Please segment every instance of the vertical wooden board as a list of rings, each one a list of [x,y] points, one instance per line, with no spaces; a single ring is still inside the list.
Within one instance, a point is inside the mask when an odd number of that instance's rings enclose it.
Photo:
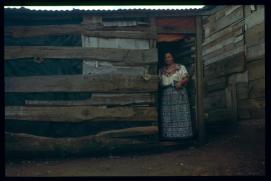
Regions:
[[[229,118],[230,116],[230,121],[237,121],[237,105],[236,88],[236,84],[234,83],[235,84],[231,84],[225,89],[226,93],[226,105],[228,110]]]
[[[243,83],[238,83],[236,84],[237,94],[237,98],[238,100],[247,99],[248,97],[248,90],[249,92],[248,87],[248,83],[241,82]]]
[[[201,16],[197,16],[195,20],[196,24],[196,72],[196,88],[197,92],[196,97],[196,128],[198,131],[198,140],[200,145],[204,144],[206,140],[205,124],[204,103],[203,98],[204,94],[203,75],[203,71],[204,67],[202,57],[202,39],[203,41],[202,34],[202,18]]]

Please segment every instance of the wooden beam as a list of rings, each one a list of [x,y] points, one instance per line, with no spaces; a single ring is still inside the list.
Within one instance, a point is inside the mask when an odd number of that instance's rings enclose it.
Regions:
[[[130,152],[134,152],[150,150],[162,150],[167,147],[171,148],[182,144],[174,142],[159,142],[157,135],[156,137],[158,131],[157,127],[151,126],[149,127],[141,127],[124,129],[116,130],[105,132],[101,132],[100,134],[75,138],[53,138],[38,136],[22,133],[17,133],[5,132],[5,146],[6,156],[10,156],[12,157],[16,156],[22,158],[27,156],[33,158],[34,156],[39,158],[43,157],[54,156],[83,155],[100,155],[113,153]],[[155,136],[152,138],[148,138],[141,140],[136,139],[137,135]],[[135,135],[135,138],[127,138],[127,135]]]
[[[137,50],[105,48],[99,48],[77,47],[66,47],[44,46],[6,46],[4,51],[5,55],[4,56],[6,60],[10,59],[29,58],[37,57],[44,58],[67,59],[87,59],[107,61],[114,62],[124,62],[128,64],[142,64],[155,63],[158,61],[157,54],[157,50],[156,48],[145,50]]]
[[[140,28],[141,31],[135,30],[136,28],[132,31],[128,28],[119,27],[114,29],[112,28],[100,26],[99,26],[95,24],[89,26],[85,25],[55,25],[33,26],[15,26],[5,28],[5,36],[11,36],[15,38],[35,37],[38,36],[60,35],[71,34],[82,34],[86,36],[102,37],[109,38],[120,38],[143,39],[155,39],[157,38],[155,32],[152,32],[150,28]]]
[[[144,32],[126,31],[82,31],[82,34],[86,36],[96,37],[109,38],[120,38],[137,39],[157,39],[157,37],[155,33],[151,32]]]
[[[73,34],[80,34],[82,30],[82,26],[77,24],[73,24],[75,25],[53,25],[33,26],[9,26],[4,29],[5,36],[10,36],[16,38],[23,38],[28,37],[43,36],[54,35]]]
[[[135,127],[122,129],[114,130],[104,131],[97,134],[96,136],[103,136],[113,138],[122,138],[129,137],[140,136],[145,135],[145,136],[158,134],[158,127],[156,126],[147,126],[145,127]]]
[[[155,107],[112,107],[112,108],[92,106],[72,106],[68,107],[66,106],[62,107],[58,106],[53,106],[47,107],[43,106],[39,107],[35,106],[5,106],[5,119],[27,120],[30,121],[38,121],[61,122],[72,122],[95,121],[153,121],[157,120],[157,112]]]
[[[153,94],[140,93],[136,94],[132,93],[133,94],[99,94],[95,93],[93,94],[92,94],[90,99],[85,100],[69,101],[50,101],[30,100],[26,100],[25,103],[27,105],[50,106],[48,105],[55,106],[72,106],[101,105],[115,106],[118,105],[131,105],[136,104],[134,105],[147,104],[154,104],[155,100]]]
[[[235,54],[231,56],[224,58],[224,59],[217,62],[211,63],[213,64],[207,64],[209,65],[205,67],[205,75],[208,79],[222,76],[227,75],[232,73],[236,73],[241,72],[244,70],[245,66],[245,59],[244,52],[240,52],[242,53]]]
[[[204,144],[206,139],[205,126],[205,122],[204,118],[205,118],[204,108],[203,95],[204,97],[203,76],[203,67],[204,69],[202,58],[202,46],[201,48],[202,42],[202,21],[201,16],[197,16],[196,19],[196,66],[196,91],[197,89],[196,96],[196,120],[197,124],[196,125],[198,129],[198,141],[200,145],[203,145]]]
[[[164,26],[158,26],[157,29],[157,33],[162,34],[194,34],[196,33],[193,27],[192,29],[190,28],[189,28],[183,27],[184,28],[169,26],[170,27]]]
[[[158,87],[158,75],[149,75],[150,80],[146,80],[141,76],[124,76],[121,74],[106,74],[104,75],[67,75],[45,76],[38,76],[16,77],[5,77],[5,92],[153,92],[157,91]]]

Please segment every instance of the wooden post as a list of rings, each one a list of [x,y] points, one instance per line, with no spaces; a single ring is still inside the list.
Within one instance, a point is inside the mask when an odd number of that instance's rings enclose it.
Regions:
[[[203,145],[204,144],[206,139],[205,130],[204,110],[203,97],[204,95],[203,90],[204,92],[203,85],[203,71],[202,52],[202,46],[201,48],[202,40],[202,21],[201,16],[196,16],[196,95],[196,101],[197,105],[196,106],[197,110],[196,113],[196,117],[198,133],[198,141],[199,145]]]

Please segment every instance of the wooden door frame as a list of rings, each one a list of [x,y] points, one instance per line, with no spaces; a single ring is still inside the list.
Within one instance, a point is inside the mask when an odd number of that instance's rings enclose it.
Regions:
[[[206,141],[205,121],[204,105],[203,101],[204,93],[204,87],[203,81],[204,83],[203,74],[203,69],[204,67],[202,57],[202,43],[203,39],[202,34],[203,33],[202,28],[202,18],[201,16],[197,16],[195,17],[196,25],[196,128],[198,133],[198,137],[197,140],[199,145],[203,145]]]

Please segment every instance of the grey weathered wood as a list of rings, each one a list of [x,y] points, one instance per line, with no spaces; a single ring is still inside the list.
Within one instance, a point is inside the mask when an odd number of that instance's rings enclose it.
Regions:
[[[126,62],[127,64],[132,63],[153,63],[157,62],[157,49],[141,50],[135,50],[117,49],[103,48],[71,47],[65,47],[43,46],[5,46],[5,59],[27,58],[38,57],[44,58],[69,59],[75,58],[84,59],[90,59],[117,62]]]
[[[253,27],[258,25],[259,24],[263,23],[265,19],[265,8],[261,8],[256,11],[252,13],[248,16],[245,18],[245,22],[248,29],[252,28]]]
[[[243,22],[239,22],[239,23],[232,25],[228,27],[226,27],[220,31],[217,32],[212,34],[208,37],[207,36],[202,44],[204,49],[209,46],[212,46],[219,43],[221,40],[228,39],[228,38],[238,36],[244,33],[245,29],[244,23]]]
[[[208,119],[207,121],[208,123],[213,122],[211,123],[216,122],[223,122],[230,121],[231,117],[230,116],[227,108],[221,108],[217,109],[214,109],[208,110]]]
[[[247,99],[248,97],[248,83],[238,83],[236,84],[237,94],[237,99],[239,100],[243,99]]]
[[[5,106],[5,119],[27,120],[30,121],[41,121],[64,122],[71,122],[94,121],[128,121],[126,120],[133,121],[153,121],[157,120],[157,112],[155,107],[128,107],[130,106],[122,107],[112,107],[112,108],[92,106],[69,106],[71,107],[63,106],[64,107],[57,106],[53,106],[47,107],[43,106],[37,107],[39,106]]]
[[[152,94],[139,93],[137,94],[131,93],[133,94],[94,94],[96,93],[92,94],[90,99],[85,100],[69,101],[51,101],[31,100],[26,100],[25,103],[27,105],[36,105],[40,106],[44,105],[46,106],[50,105],[57,106],[74,106],[93,105],[110,105],[108,106],[116,105],[114,106],[119,105],[146,104],[154,104],[155,100],[154,99],[154,95]]]
[[[249,98],[256,98],[265,97],[265,78],[260,78],[262,79],[258,79],[250,81],[249,82],[248,86]]]
[[[219,90],[224,89],[226,88],[227,82],[226,77],[221,77],[217,78],[208,80],[205,81],[205,92],[209,92],[208,93]]]
[[[149,35],[153,36],[155,34],[151,34],[150,28],[148,27],[141,26],[131,27],[105,27],[101,25],[94,24],[90,25],[78,24],[68,24],[66,25],[53,25],[31,26],[9,26],[4,29],[5,36],[11,36],[17,38],[31,37],[40,36],[59,35],[72,34],[84,34],[88,35],[88,34],[93,32],[101,31],[101,36],[111,36],[107,33],[109,32],[116,31],[125,31],[129,33],[125,34],[114,34],[115,36],[116,37],[121,36],[119,37],[131,35],[131,37],[129,38],[136,37],[144,37],[144,35],[150,36]],[[132,33],[136,31],[139,31],[135,33]],[[104,34],[103,33],[103,32],[108,32]],[[112,34],[111,37],[114,37]]]
[[[258,44],[264,43],[265,41],[265,23],[263,22],[259,24],[255,26],[254,26],[246,31],[245,35],[246,39],[246,46],[249,47],[254,46]]]
[[[179,28],[181,27],[174,27],[158,26],[157,29],[157,33],[162,34],[175,34],[179,33],[188,34],[195,34],[196,32],[194,28],[189,28],[185,27]]]
[[[84,154],[91,155],[95,155],[108,154],[114,152],[118,153],[123,152],[149,150],[151,149],[156,150],[161,150],[166,147],[172,147],[180,145],[180,143],[172,142],[159,142],[158,138],[154,135],[157,135],[157,128],[153,127],[141,127],[137,128],[133,128],[124,130],[119,130],[111,131],[107,133],[90,136],[86,136],[77,138],[53,138],[38,136],[22,133],[17,133],[5,132],[5,139],[6,147],[5,145],[6,155],[13,157],[15,153],[17,157],[22,157],[28,156],[32,157],[35,156],[41,158],[41,157],[56,156],[81,155]],[[137,140],[135,136],[135,138],[126,138],[127,134],[134,135],[131,133],[135,133],[135,135],[150,135],[155,137],[143,140]],[[121,134],[120,138],[118,137],[113,137],[117,134]]]
[[[82,26],[80,25],[76,25],[70,24],[68,25],[53,25],[33,26],[9,26],[4,28],[5,36],[11,36],[17,38],[31,37],[40,36],[56,35],[71,34],[80,34],[82,30]]]
[[[233,42],[230,42],[229,44],[222,47],[219,45],[218,45],[213,48],[217,50],[215,50],[209,53],[204,55],[203,58],[205,65],[209,65],[209,64],[217,62],[234,55],[245,51],[244,40],[242,37],[244,35],[241,35],[241,37],[242,39],[237,38],[238,42],[234,42],[235,41],[233,38]]]
[[[262,58],[266,57],[265,56],[265,42],[263,42],[263,43],[252,46],[247,48],[246,51],[246,61],[249,61],[247,62]]]
[[[96,37],[111,38],[121,38],[138,39],[155,39],[157,38],[155,32],[144,32],[126,31],[119,31],[115,30],[117,31],[82,31],[82,34],[86,36]]]
[[[203,54],[204,56],[216,51],[220,49],[224,48],[228,45],[233,44],[235,44],[243,40],[243,36],[242,34],[238,36],[232,36],[226,39],[227,38],[222,39],[218,42],[215,44],[211,43],[214,45],[210,46],[208,43],[203,49]]]
[[[119,74],[106,74],[104,75],[67,75],[45,76],[38,76],[16,77],[5,77],[5,92],[88,92],[86,91],[95,92],[153,92],[157,91],[158,87],[158,75],[148,75],[150,76],[149,80],[145,80],[143,76],[131,76]]]
[[[240,6],[238,8],[228,14],[226,14],[226,11],[230,10],[227,8],[223,11],[225,11],[225,16],[222,16],[221,18],[214,20],[216,21],[211,22],[213,27],[210,30],[210,34],[214,33],[221,30],[222,29],[228,26],[241,20],[244,16],[243,12],[243,8],[244,7]]]
[[[263,118],[264,120],[265,116],[265,98],[258,98],[254,99],[247,99],[238,101],[238,115],[240,119],[246,119]]]
[[[254,80],[262,78],[266,77],[265,76],[265,60],[266,59],[262,58],[256,61],[251,62],[247,64],[248,74],[248,80]]]
[[[127,128],[115,130],[104,131],[97,134],[96,136],[101,136],[113,138],[120,138],[136,136],[147,135],[145,136],[158,134],[158,127],[156,126],[147,126],[145,127],[137,127]]]
[[[204,93],[203,80],[203,70],[202,51],[202,46],[201,48],[202,40],[202,17],[198,16],[196,18],[196,65],[196,91],[197,89],[196,98],[196,107],[197,105],[196,112],[196,127],[198,131],[198,140],[200,145],[204,144],[205,142],[206,137],[205,128],[205,122],[204,118],[205,118],[203,97]]]
[[[230,120],[228,120],[233,122],[237,121],[237,102],[236,89],[236,85],[235,83],[233,84],[227,85],[229,86],[225,89],[226,95],[226,103],[228,111],[229,117],[230,115]]]
[[[218,91],[211,93],[209,93],[207,97],[204,98],[204,108],[205,110],[209,110],[219,108],[225,108],[226,106],[226,96],[224,88],[223,90]]]
[[[206,78],[213,78],[221,76],[226,75],[233,73],[241,72],[244,70],[245,62],[244,52],[242,52],[226,58],[218,62],[212,63],[205,67],[205,74]]]

